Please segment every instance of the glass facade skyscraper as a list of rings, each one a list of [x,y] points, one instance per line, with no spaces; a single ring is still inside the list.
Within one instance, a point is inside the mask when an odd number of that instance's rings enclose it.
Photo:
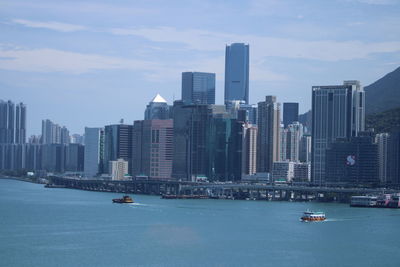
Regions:
[[[283,103],[283,123],[285,128],[287,128],[289,124],[299,121],[299,103]]]
[[[365,95],[363,89],[358,81],[345,81],[344,85],[324,86],[313,86],[312,89],[312,182],[319,185],[324,184],[326,180],[325,175],[325,159],[326,151],[337,138],[348,138],[357,136],[360,131],[364,131],[364,118],[365,110],[364,103]]]
[[[215,104],[215,73],[193,72],[182,72],[182,99],[185,104]]]
[[[243,100],[247,105],[249,102],[249,45],[242,43],[235,43],[226,46],[225,65],[225,102],[235,100]]]

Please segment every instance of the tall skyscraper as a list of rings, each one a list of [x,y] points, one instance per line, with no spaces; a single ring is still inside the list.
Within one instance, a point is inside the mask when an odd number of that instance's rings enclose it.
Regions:
[[[258,103],[258,120],[257,155],[257,172],[272,172],[272,167],[274,161],[279,161],[280,157],[280,104],[276,102],[276,96],[266,96],[266,101]]]
[[[283,103],[283,123],[285,128],[287,128],[289,124],[299,121],[299,104],[297,103]]]
[[[322,186],[325,182],[325,154],[331,143],[338,138],[349,138],[353,136],[357,136],[359,132],[364,130],[364,125],[365,109],[364,104],[365,94],[362,87],[358,81],[345,81],[344,85],[324,86],[313,86],[312,89],[312,183]]]
[[[173,123],[172,118],[168,120],[145,120],[135,121],[133,127],[132,172],[132,176],[140,175],[144,175],[154,179],[170,179],[172,171],[173,149]]]
[[[15,143],[19,144],[23,144],[26,143],[26,107],[23,103],[19,103],[16,107],[16,112],[15,131]]]
[[[388,181],[388,145],[390,136],[389,133],[381,133],[376,135],[375,140],[378,146],[378,151],[379,171],[379,179],[382,184],[386,184]]]
[[[257,169],[256,170],[257,162],[257,126],[251,124],[245,123],[243,125],[243,134],[242,157],[242,174],[247,175],[252,175],[256,173]]]
[[[188,180],[193,181],[206,178],[210,180],[229,181],[240,180],[242,172],[241,168],[242,158],[242,135],[243,129],[242,124],[235,119],[230,118],[223,105],[206,105],[202,104],[190,105],[184,105],[183,101],[175,101],[174,106],[174,132],[173,177],[177,179]]]
[[[90,178],[95,176],[101,172],[100,166],[102,165],[101,160],[102,162],[102,150],[101,152],[102,144],[102,140],[104,137],[104,128],[93,128],[85,127],[85,136],[84,159],[84,173],[85,177],[89,177]]]
[[[215,73],[193,72],[182,72],[182,100],[187,104],[215,104]]]
[[[114,161],[121,158],[129,162],[129,173],[131,173],[131,169],[132,149],[132,137],[133,125],[116,124],[112,125],[105,126],[104,147],[104,156],[103,163],[104,173],[109,173],[110,161]]]
[[[161,95],[157,94],[149,103],[146,107],[145,114],[145,120],[150,120],[157,119],[161,120],[168,119],[170,118],[169,104],[168,106],[167,102]]]
[[[243,100],[247,105],[249,102],[249,45],[245,45],[244,43],[235,43],[226,46],[225,65],[225,96],[224,98],[225,102],[233,100]]]
[[[15,139],[14,140],[15,130],[15,104],[11,101],[6,101],[0,100],[0,143],[5,144],[13,144]]]

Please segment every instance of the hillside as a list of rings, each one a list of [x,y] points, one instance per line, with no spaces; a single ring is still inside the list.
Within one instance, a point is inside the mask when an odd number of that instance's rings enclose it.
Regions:
[[[366,92],[366,114],[370,114],[383,112],[383,111],[400,107],[400,67],[393,71],[394,72],[389,73],[380,79],[370,85],[365,87],[364,89]]]
[[[390,132],[391,129],[396,126],[400,126],[400,108],[397,108],[389,110],[379,113],[371,114],[366,116],[366,128],[374,128],[375,132],[377,133]]]

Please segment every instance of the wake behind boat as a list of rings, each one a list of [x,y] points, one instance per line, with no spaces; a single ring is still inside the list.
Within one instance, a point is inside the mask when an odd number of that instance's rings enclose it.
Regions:
[[[134,203],[133,199],[127,195],[123,196],[123,198],[117,199],[113,199],[112,202],[115,203]]]
[[[324,212],[315,212],[307,210],[300,219],[304,222],[323,221],[326,220],[326,217]]]

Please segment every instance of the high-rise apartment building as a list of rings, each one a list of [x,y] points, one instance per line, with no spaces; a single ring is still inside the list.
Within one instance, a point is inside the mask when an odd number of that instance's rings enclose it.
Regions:
[[[129,162],[121,158],[120,158],[116,160],[109,161],[109,165],[108,170],[109,168],[109,174],[111,175],[111,179],[114,180],[127,180],[129,176],[128,170],[129,168]]]
[[[182,99],[185,104],[215,104],[215,73],[193,72],[182,72]]]
[[[245,123],[243,125],[243,134],[242,157],[242,174],[245,175],[252,175],[256,173],[257,171],[257,129],[258,131],[257,126],[251,124]]]
[[[166,101],[161,95],[157,94],[149,103],[146,108],[145,113],[145,120],[152,120],[156,119],[160,120],[169,119],[170,117],[170,110],[169,106]]]
[[[300,140],[299,149],[299,161],[302,162],[311,162],[311,143],[312,145],[311,139],[311,135],[303,135]]]
[[[16,107],[15,120],[15,143],[18,144],[22,144],[26,143],[26,122],[27,124],[26,117],[26,107],[27,106],[22,103],[18,103]]]
[[[68,129],[64,126],[62,127],[48,119],[44,120],[42,120],[42,130],[41,143],[44,144],[69,144],[70,142],[70,138]]]
[[[280,149],[281,147],[280,160],[283,161],[292,161],[296,162],[299,161],[299,151],[300,153],[299,147],[300,141],[303,134],[303,125],[298,122],[294,122],[290,124],[288,124],[287,128],[282,128],[281,131],[281,142]]]
[[[312,181],[314,184],[321,185],[325,183],[325,154],[331,143],[338,138],[349,138],[353,136],[357,136],[359,132],[364,130],[365,106],[365,94],[362,87],[358,81],[345,81],[344,85],[324,86],[313,86],[312,89]]]
[[[13,144],[15,139],[14,140],[15,130],[15,104],[11,101],[6,101],[0,100],[0,143],[5,144]]]
[[[257,127],[258,125],[257,150],[257,172],[272,172],[272,165],[274,161],[279,161],[280,157],[280,104],[276,102],[276,96],[266,96],[266,101],[258,103],[258,120]]]
[[[289,124],[291,124],[294,122],[298,122],[299,120],[299,104],[297,103],[283,103],[283,123],[285,128],[287,128]]]
[[[235,100],[243,100],[247,105],[249,102],[249,45],[242,43],[235,43],[226,46],[225,65],[225,96],[224,98],[225,102]]]
[[[90,178],[95,176],[101,172],[102,160],[103,160],[102,155],[102,142],[104,139],[104,128],[93,128],[85,127],[85,136],[84,159],[84,173],[85,177],[89,177]]]

